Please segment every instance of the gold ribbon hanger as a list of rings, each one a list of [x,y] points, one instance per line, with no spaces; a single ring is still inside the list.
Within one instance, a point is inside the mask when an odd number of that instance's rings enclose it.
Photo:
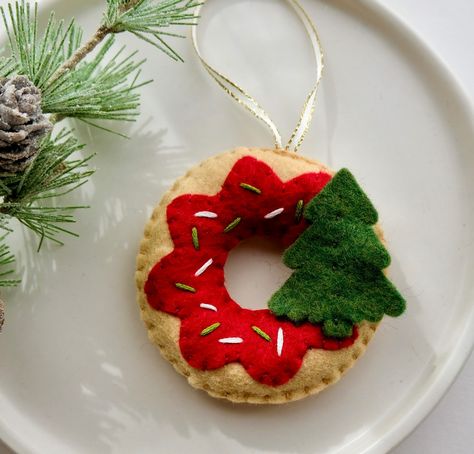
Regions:
[[[285,147],[286,150],[297,151],[304,139],[311,122],[319,86],[322,75],[324,64],[324,57],[321,42],[315,26],[311,19],[298,0],[286,0],[297,14],[304,26],[311,41],[315,56],[317,67],[315,82],[310,92],[307,96],[297,124],[292,133]],[[275,124],[267,113],[256,100],[241,87],[213,67],[206,61],[202,55],[198,44],[197,35],[198,24],[192,28],[192,40],[195,51],[204,67],[211,76],[225,92],[229,94],[232,98],[250,112],[257,118],[265,123],[270,130],[274,138],[276,148],[283,149],[281,134]],[[199,17],[203,6],[207,0],[202,0],[195,10],[195,17]]]

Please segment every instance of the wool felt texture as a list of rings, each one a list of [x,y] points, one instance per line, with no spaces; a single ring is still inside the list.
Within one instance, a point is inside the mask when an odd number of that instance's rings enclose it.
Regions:
[[[352,333],[352,325],[363,320],[374,322],[380,321],[385,313],[393,317],[401,315],[405,309],[405,301],[393,284],[387,279],[382,270],[390,265],[390,256],[371,226],[377,222],[377,212],[348,169],[341,169],[326,186],[306,207],[304,216],[311,224],[284,254],[284,263],[295,271],[281,288],[272,297],[269,303],[269,309],[278,316],[285,316],[295,322],[323,323],[323,331],[325,335],[343,339]]]
[[[167,206],[168,225],[175,248],[152,269],[145,285],[145,292],[152,307],[181,318],[180,343],[181,353],[191,366],[203,370],[213,370],[238,361],[256,381],[271,386],[279,386],[291,379],[301,366],[304,355],[309,348],[340,349],[352,344],[357,336],[357,330],[351,327],[343,340],[330,339],[323,335],[321,327],[308,323],[297,325],[287,320],[277,320],[269,310],[252,310],[243,308],[230,297],[225,287],[224,267],[229,251],[244,239],[257,235],[268,237],[286,247],[293,242],[308,225],[303,219],[298,219],[296,210],[299,201],[306,205],[327,183],[332,177],[326,172],[306,173],[283,183],[268,165],[252,157],[243,157],[233,166],[219,193],[213,196],[194,194],[181,195]],[[194,246],[192,231],[199,233],[199,249]],[[218,214],[214,218],[195,216],[203,212]],[[213,263],[202,273],[196,272],[211,259]],[[214,305],[216,311],[202,308],[201,303]]]
[[[375,332],[377,324],[362,322],[358,327],[359,336],[351,346],[337,350],[309,349],[304,356],[301,367],[291,380],[281,386],[268,386],[255,381],[238,362],[230,363],[218,369],[202,370],[191,367],[182,355],[179,344],[181,321],[178,317],[153,308],[149,305],[144,290],[145,283],[153,266],[174,249],[167,222],[166,213],[167,206],[179,196],[192,193],[214,195],[219,192],[232,167],[243,157],[251,156],[266,163],[274,170],[281,180],[286,181],[307,172],[324,172],[332,175],[332,171],[320,163],[297,154],[279,150],[240,147],[208,159],[192,169],[177,181],[164,195],[161,201],[154,209],[150,219],[146,225],[144,235],[137,258],[136,282],[137,288],[137,301],[151,341],[180,374],[184,375],[193,387],[204,390],[211,396],[226,399],[236,403],[243,402],[257,404],[276,404],[296,400],[321,391],[338,381],[354,364],[363,353]],[[378,235],[382,237],[382,230],[377,226]],[[201,304],[211,310],[212,305]],[[254,335],[266,341],[253,331]],[[202,212],[203,217],[210,213]]]

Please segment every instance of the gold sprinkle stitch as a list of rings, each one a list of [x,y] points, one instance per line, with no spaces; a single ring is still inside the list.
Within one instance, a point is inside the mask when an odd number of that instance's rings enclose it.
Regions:
[[[179,283],[175,283],[175,286],[179,289],[183,290],[193,293],[197,292],[196,291],[196,289],[188,285],[181,283],[177,282]]]
[[[271,337],[266,333],[258,327],[256,326],[252,326],[252,329],[260,336],[267,341],[271,341]]]
[[[301,219],[303,211],[303,208],[304,202],[301,198],[297,203],[295,213],[295,219],[297,223],[299,223]]]
[[[257,194],[261,194],[261,190],[258,188],[249,184],[245,183],[240,183],[240,187],[242,187],[242,188],[255,193]]]
[[[196,227],[192,227],[192,239],[193,245],[196,250],[199,250],[199,242],[198,231]]]
[[[226,233],[234,229],[241,221],[241,217],[237,217],[229,224],[225,227],[224,232]]]
[[[218,322],[215,323],[203,329],[200,334],[201,336],[205,336],[209,334],[218,328],[221,324]]]

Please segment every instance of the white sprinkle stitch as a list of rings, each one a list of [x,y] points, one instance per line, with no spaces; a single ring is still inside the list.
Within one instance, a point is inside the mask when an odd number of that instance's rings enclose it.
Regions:
[[[211,310],[217,312],[217,308],[213,305],[205,303],[201,303],[200,306],[201,308]]]
[[[229,337],[227,338],[223,338],[219,339],[220,344],[221,343],[228,344],[235,344],[242,343],[243,341],[243,339],[239,337]]]
[[[263,217],[266,219],[270,219],[275,217],[281,214],[284,210],[284,208],[279,208],[270,212]]]
[[[283,347],[284,340],[283,331],[281,327],[278,329],[277,336],[277,352],[278,356],[281,356]]]
[[[215,213],[210,211],[199,211],[201,212],[197,212],[193,215],[196,217],[211,218],[216,218],[219,216]]]
[[[208,260],[195,272],[195,275],[196,277],[199,276],[205,272],[209,266],[213,263],[213,259],[212,258]]]

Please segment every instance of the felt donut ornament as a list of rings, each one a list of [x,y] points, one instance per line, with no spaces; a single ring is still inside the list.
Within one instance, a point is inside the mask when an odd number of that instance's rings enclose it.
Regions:
[[[322,164],[283,150],[240,148],[209,159],[191,170],[166,193],[147,224],[138,259],[137,281],[141,313],[151,341],[160,348],[162,354],[194,387],[206,390],[212,396],[226,398],[234,402],[279,403],[297,399],[320,391],[341,377],[364,351],[383,315],[397,316],[404,311],[405,301],[382,272],[390,263],[374,208],[349,171],[344,169],[335,174]],[[254,236],[269,238],[286,248],[283,260],[294,272],[268,303],[269,309],[252,310],[242,307],[230,297],[225,285],[224,268],[229,252],[240,242]]]
[[[350,171],[344,168],[336,172],[316,161],[296,154],[309,124],[322,69],[322,50],[314,25],[296,0],[288,0],[302,20],[314,46],[318,69],[316,82],[305,103],[301,117],[287,145],[283,146],[277,129],[263,109],[242,89],[209,65],[201,56],[193,27],[193,42],[198,56],[206,69],[222,88],[269,127],[275,138],[275,148],[237,148],[204,161],[177,181],[156,206],[146,226],[137,261],[136,281],[140,311],[151,341],[193,387],[204,390],[211,396],[238,402],[265,404],[283,403],[317,393],[339,380],[363,353],[384,315],[399,316],[405,310],[405,300],[385,275],[390,262],[376,210]],[[225,281],[224,268],[230,251],[243,241],[253,237],[267,238],[284,249],[282,260],[293,273],[267,302],[267,309],[253,310],[243,307],[229,295]]]

